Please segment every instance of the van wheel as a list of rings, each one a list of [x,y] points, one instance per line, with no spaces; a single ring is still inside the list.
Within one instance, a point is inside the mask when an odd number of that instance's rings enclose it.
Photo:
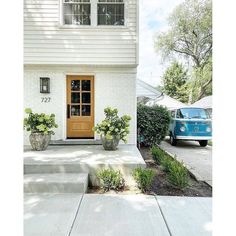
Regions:
[[[203,140],[199,141],[200,146],[205,147],[208,145],[208,140]]]
[[[170,143],[172,146],[176,146],[177,144],[177,140],[172,136],[174,135],[170,134]]]

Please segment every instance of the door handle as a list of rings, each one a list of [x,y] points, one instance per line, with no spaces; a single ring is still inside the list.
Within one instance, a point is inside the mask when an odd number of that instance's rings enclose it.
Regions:
[[[67,117],[69,120],[70,116],[70,105],[68,103],[67,108]]]

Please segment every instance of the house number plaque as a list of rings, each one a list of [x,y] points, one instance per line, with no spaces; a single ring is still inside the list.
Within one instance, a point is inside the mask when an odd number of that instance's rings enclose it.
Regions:
[[[41,99],[41,103],[50,103],[51,99],[51,97],[42,97]]]

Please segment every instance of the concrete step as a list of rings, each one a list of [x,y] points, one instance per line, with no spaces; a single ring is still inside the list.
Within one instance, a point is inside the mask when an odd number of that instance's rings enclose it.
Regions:
[[[86,173],[72,174],[53,173],[55,174],[28,174],[24,175],[24,192],[27,193],[85,193],[87,192],[88,184],[88,174]]]

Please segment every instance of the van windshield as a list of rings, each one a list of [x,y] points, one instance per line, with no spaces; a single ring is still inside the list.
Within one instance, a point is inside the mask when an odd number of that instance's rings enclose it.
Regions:
[[[177,111],[176,118],[187,119],[208,119],[209,117],[209,115],[206,110],[205,110],[201,108],[181,108],[183,109],[178,109]]]

